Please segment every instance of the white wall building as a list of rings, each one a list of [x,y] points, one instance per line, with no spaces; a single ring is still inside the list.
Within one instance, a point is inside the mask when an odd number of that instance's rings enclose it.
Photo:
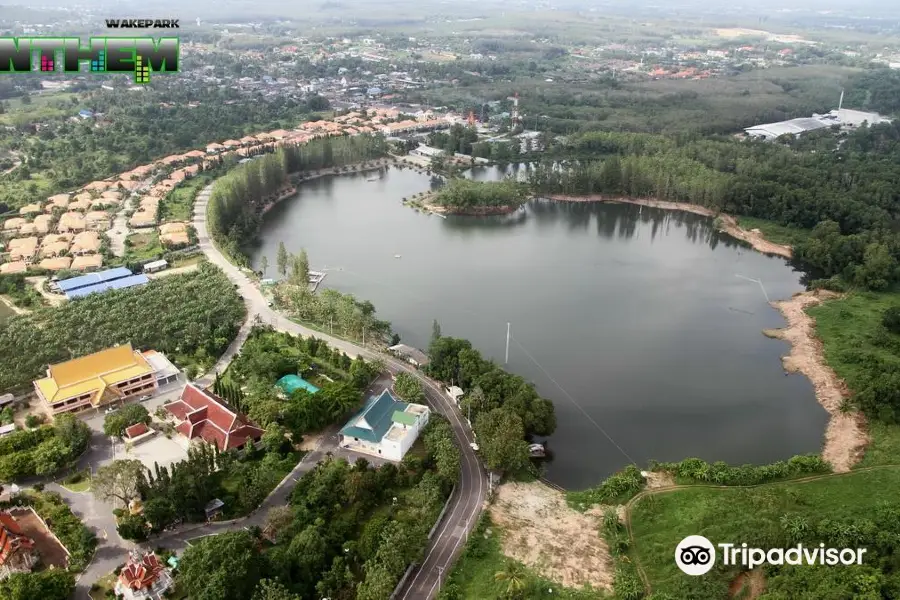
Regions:
[[[395,399],[388,390],[384,390],[380,396],[371,398],[363,409],[342,428],[339,435],[339,443],[341,447],[394,461],[401,461],[429,421],[430,409],[425,405],[401,402]]]

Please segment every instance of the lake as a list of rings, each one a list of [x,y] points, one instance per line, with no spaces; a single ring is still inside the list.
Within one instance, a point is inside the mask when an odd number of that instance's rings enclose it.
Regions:
[[[379,317],[390,321],[404,343],[427,349],[433,319],[438,319],[444,334],[468,339],[485,355],[504,363],[507,323],[512,323],[508,369],[535,383],[541,394],[554,402],[559,426],[547,444],[553,455],[546,478],[571,490],[593,485],[630,462],[645,466],[648,460],[672,461],[695,456],[711,461],[766,463],[821,449],[828,414],[817,404],[810,381],[800,375],[784,375],[780,358],[790,350],[784,342],[765,338],[760,330],[785,326],[782,316],[767,304],[760,286],[737,276],[760,279],[772,300],[803,290],[800,275],[782,259],[764,256],[713,230],[710,218],[627,205],[533,201],[512,216],[440,218],[402,206],[401,199],[430,188],[429,176],[392,167],[379,173],[329,177],[304,184],[297,196],[276,206],[266,215],[253,261],[256,268],[262,255],[274,266],[280,240],[291,253],[306,248],[313,269],[328,269],[325,285],[373,302]],[[481,168],[470,175],[481,180],[498,178],[498,168]]]

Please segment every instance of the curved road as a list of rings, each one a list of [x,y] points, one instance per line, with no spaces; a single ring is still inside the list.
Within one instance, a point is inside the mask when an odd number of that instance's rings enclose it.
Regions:
[[[413,570],[396,595],[397,600],[429,600],[435,596],[443,577],[450,569],[463,548],[465,539],[476,524],[484,505],[488,484],[484,469],[470,444],[475,440],[456,408],[438,384],[424,376],[407,363],[360,347],[351,343],[305,327],[291,321],[270,308],[267,300],[246,273],[231,263],[211,242],[206,224],[207,208],[212,186],[210,184],[199,193],[194,206],[193,225],[196,230],[200,247],[210,262],[218,266],[237,287],[247,306],[247,317],[237,337],[210,373],[198,381],[209,384],[217,372],[222,372],[239,350],[257,319],[281,331],[304,336],[314,336],[352,357],[362,356],[368,359],[381,359],[391,373],[409,372],[422,382],[428,404],[434,411],[445,416],[451,424],[461,456],[460,479],[452,495],[444,517],[425,551],[425,559]]]

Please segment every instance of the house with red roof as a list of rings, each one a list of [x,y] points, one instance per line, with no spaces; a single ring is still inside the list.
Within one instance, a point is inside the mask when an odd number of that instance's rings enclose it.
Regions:
[[[176,430],[190,440],[203,440],[218,447],[222,451],[244,447],[248,443],[257,443],[265,431],[254,425],[243,415],[232,409],[219,397],[188,382],[183,391],[179,400],[163,405],[167,412],[172,415],[177,423]]]
[[[139,549],[130,553],[128,560],[120,572],[116,582],[115,591],[116,595],[127,600],[159,600],[173,586],[173,580],[169,570],[156,554],[151,552],[142,553]]]
[[[38,556],[35,547],[35,542],[25,534],[13,516],[7,512],[0,512],[0,579],[3,579],[16,572],[30,572],[37,561]]]

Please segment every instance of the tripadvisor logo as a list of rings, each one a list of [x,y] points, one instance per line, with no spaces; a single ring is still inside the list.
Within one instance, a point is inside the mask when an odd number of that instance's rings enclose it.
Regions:
[[[720,543],[719,548],[723,565],[728,566],[739,565],[751,569],[764,564],[777,565],[861,565],[867,548],[826,548],[824,543],[814,546],[806,546],[802,544],[789,548],[772,548],[767,550],[750,547],[746,544]],[[692,535],[683,539],[677,546],[675,552],[675,562],[684,573],[694,576],[702,575],[711,570],[716,561],[716,546],[704,536]]]

